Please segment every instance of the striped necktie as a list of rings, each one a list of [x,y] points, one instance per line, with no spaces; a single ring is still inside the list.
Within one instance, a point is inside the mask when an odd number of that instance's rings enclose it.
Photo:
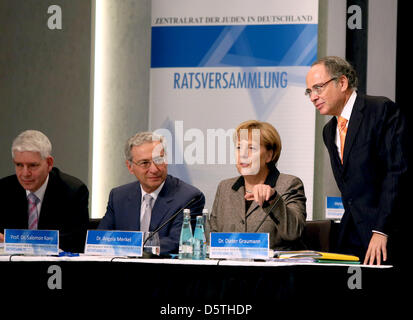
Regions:
[[[29,193],[28,198],[28,225],[29,229],[37,229],[38,227],[38,212],[37,205],[40,201],[38,197],[33,193]]]

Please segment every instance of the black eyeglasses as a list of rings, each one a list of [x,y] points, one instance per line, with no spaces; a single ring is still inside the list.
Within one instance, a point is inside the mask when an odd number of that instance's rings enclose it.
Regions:
[[[318,95],[320,95],[323,91],[325,89],[326,85],[332,81],[337,79],[337,77],[334,77],[329,80],[321,84],[317,84],[312,87],[312,89],[307,88],[305,91],[305,95],[309,97],[310,98],[312,93],[314,92]]]

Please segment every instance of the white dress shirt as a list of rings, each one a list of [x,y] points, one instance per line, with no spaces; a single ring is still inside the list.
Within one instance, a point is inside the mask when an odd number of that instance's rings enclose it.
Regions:
[[[346,127],[347,128],[348,128],[349,122],[353,108],[357,95],[357,91],[353,91],[350,97],[344,107],[340,116],[346,119],[347,120]],[[335,141],[339,155],[342,159],[341,150],[340,134],[339,131],[338,126],[337,125],[336,132],[336,137]],[[338,121],[338,117],[336,117],[337,119]]]
[[[157,198],[165,183],[165,180],[156,190],[151,193],[148,194],[151,195],[153,199],[153,202],[152,204],[153,206]],[[145,208],[144,197],[148,193],[143,190],[142,185],[140,185],[141,191],[141,213],[144,212]],[[142,223],[143,214],[141,214],[140,217],[140,222]]]

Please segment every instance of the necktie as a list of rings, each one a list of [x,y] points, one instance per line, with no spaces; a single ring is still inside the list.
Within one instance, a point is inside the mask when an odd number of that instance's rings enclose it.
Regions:
[[[38,214],[37,205],[39,202],[39,198],[33,193],[29,193],[28,198],[28,223],[29,229],[37,229],[38,225]]]
[[[151,217],[152,206],[153,198],[151,195],[147,194],[145,194],[144,197],[144,209],[143,214],[141,217],[141,231],[146,232],[144,231],[149,231],[149,229]]]
[[[345,140],[347,129],[346,125],[348,121],[348,120],[340,116],[338,118],[338,128],[340,135],[340,155],[341,163],[343,163],[343,155]]]

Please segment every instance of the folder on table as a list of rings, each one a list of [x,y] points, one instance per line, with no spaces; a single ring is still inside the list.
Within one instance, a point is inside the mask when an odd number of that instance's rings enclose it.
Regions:
[[[297,251],[275,251],[274,257],[280,259],[289,259],[293,260],[295,259],[310,258],[314,259],[314,262],[329,263],[360,263],[359,258],[356,256],[352,255],[335,253],[314,251],[310,250],[301,250]]]

